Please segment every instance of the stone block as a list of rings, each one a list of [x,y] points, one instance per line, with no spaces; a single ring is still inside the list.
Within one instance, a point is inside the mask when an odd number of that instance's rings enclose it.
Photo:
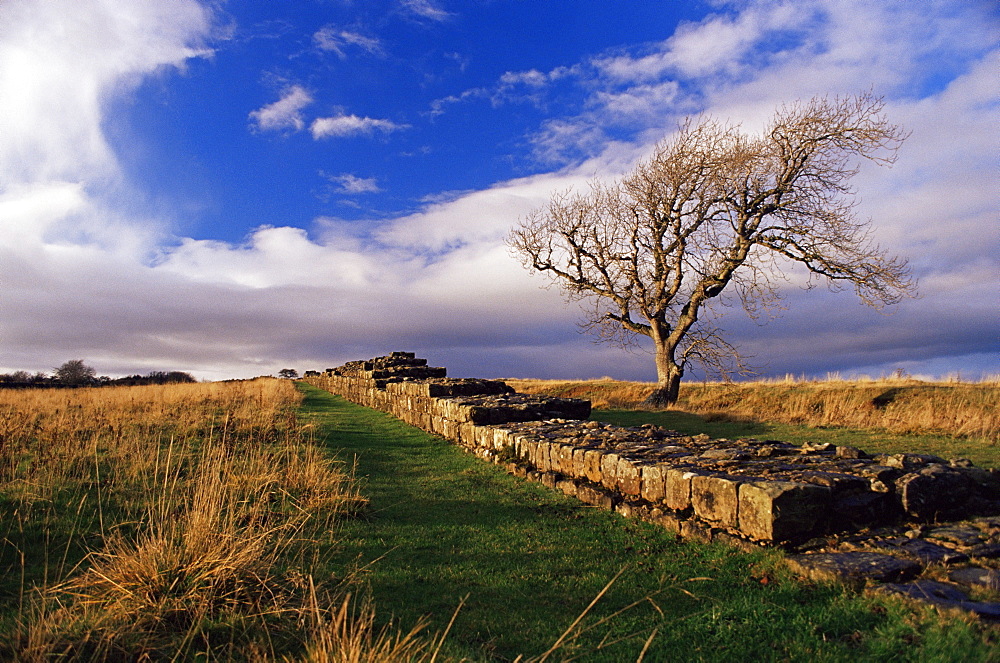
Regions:
[[[883,464],[890,467],[901,469],[908,471],[916,470],[931,464],[943,464],[947,461],[937,456],[933,455],[909,453],[892,454],[884,456]]]
[[[517,450],[517,438],[511,431],[503,428],[493,427],[484,427],[484,430],[492,430],[492,445],[493,449],[498,449],[509,448]]]
[[[681,522],[679,531],[681,538],[706,543],[710,543],[714,537],[714,530],[709,524],[695,519],[689,519]]]
[[[855,584],[870,580],[881,582],[901,582],[915,577],[922,569],[921,565],[914,561],[874,552],[842,552],[840,553],[811,553],[787,556],[787,561],[794,571],[800,575],[816,580],[840,580]]]
[[[615,506],[614,511],[624,517],[632,519],[649,520],[651,511],[649,507],[645,505],[627,501],[622,501]]]
[[[586,468],[586,454],[588,449],[584,447],[575,447],[573,451],[572,462],[572,476],[577,478],[584,479],[587,477]]]
[[[889,493],[869,491],[850,494],[834,497],[831,510],[827,513],[827,523],[830,530],[835,531],[858,529],[869,526],[892,522],[902,514],[902,510],[897,499]]]
[[[533,457],[536,449],[536,442],[529,438],[519,436],[516,438],[518,441],[517,446],[518,456],[521,460],[530,464],[534,465]]]
[[[596,484],[600,484],[602,479],[602,472],[601,467],[604,454],[601,450],[595,449],[587,449],[584,453],[584,475],[586,479]]]
[[[559,470],[563,475],[574,476],[574,455],[575,447],[568,444],[563,444],[558,447],[559,466]]]
[[[478,429],[479,430],[486,427],[472,425],[474,424],[465,423],[458,426],[458,439],[461,444],[473,447],[478,446],[476,441]],[[488,444],[485,448],[491,448]]]
[[[641,489],[640,494],[643,499],[655,505],[662,503],[665,497],[665,491],[666,467],[658,464],[645,465],[641,469]]]
[[[616,502],[614,497],[611,494],[589,485],[578,485],[577,490],[577,498],[585,503],[608,510],[613,510]]]
[[[723,527],[737,527],[738,521],[738,493],[739,481],[731,477],[707,475],[696,475],[691,480],[691,501],[695,514],[701,519],[715,523]]]
[[[905,474],[896,481],[897,492],[900,496],[903,508],[909,515],[923,519],[932,519],[945,515],[961,506],[972,494],[973,482],[967,475],[939,464],[934,464],[915,472]]]
[[[604,453],[601,459],[601,477],[600,481],[603,486],[610,490],[616,490],[618,486],[617,477],[617,466],[620,456],[615,453]]]
[[[680,534],[682,520],[674,512],[665,512],[660,509],[653,508],[650,514],[650,521],[676,534]]]
[[[780,481],[759,481],[739,485],[738,529],[746,536],[757,541],[777,542],[804,539],[817,530],[831,499],[831,490],[826,487],[804,483]]]
[[[559,490],[568,496],[573,497],[577,497],[577,485],[572,479],[564,477],[565,478],[558,479],[555,486],[557,490]]]
[[[665,484],[665,503],[667,507],[675,511],[685,511],[691,507],[691,482],[696,473],[694,473],[683,469],[673,468],[666,469]]]
[[[617,489],[624,495],[631,497],[639,497],[641,490],[641,469],[636,463],[629,459],[620,456],[615,468],[617,479]]]
[[[548,442],[549,452],[549,467],[548,471],[557,472],[561,472],[561,466],[560,453],[562,445],[557,442]]]
[[[550,458],[550,450],[552,445],[546,441],[539,441],[536,446],[536,459],[534,463],[537,469],[542,472],[549,472],[551,467]]]
[[[802,474],[802,480],[808,483],[829,488],[834,495],[838,495],[850,493],[867,492],[870,488],[870,482],[865,478],[840,472],[822,471],[810,471]]]

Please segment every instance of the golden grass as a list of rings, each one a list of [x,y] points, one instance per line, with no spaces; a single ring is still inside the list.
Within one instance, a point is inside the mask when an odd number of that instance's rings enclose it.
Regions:
[[[431,640],[423,636],[422,631],[427,627],[423,621],[406,632],[394,629],[389,625],[377,626],[375,611],[370,603],[363,601],[359,607],[348,593],[335,609],[322,609],[318,600],[314,600],[314,607],[308,645],[304,655],[297,660],[307,663],[394,663],[405,661],[412,663],[432,662],[436,660],[443,636]]]
[[[737,383],[682,383],[679,400],[674,409],[710,416],[724,416],[776,423],[878,429],[900,434],[928,433],[995,441],[1000,439],[1000,383],[927,383],[909,379],[802,381],[786,380]],[[639,408],[655,387],[653,383],[620,382],[608,379],[584,381],[529,380],[507,379],[508,384],[522,393],[543,393],[567,397],[589,398],[596,409],[618,409]]]
[[[289,381],[261,380],[246,382],[61,390],[0,391],[0,493],[15,504],[16,523],[7,523],[6,542],[24,554],[31,543],[17,537],[42,521],[76,537],[100,541],[74,568],[45,568],[46,582],[26,590],[35,597],[24,610],[14,652],[21,661],[166,658],[225,654],[245,659],[273,659],[275,634],[307,647],[321,635],[301,628],[306,615],[324,612],[310,603],[313,596],[308,564],[322,540],[329,542],[337,518],[364,505],[349,472],[319,449],[294,414],[302,396]],[[26,554],[56,560],[67,553],[47,548]],[[80,514],[97,511],[89,520]]]

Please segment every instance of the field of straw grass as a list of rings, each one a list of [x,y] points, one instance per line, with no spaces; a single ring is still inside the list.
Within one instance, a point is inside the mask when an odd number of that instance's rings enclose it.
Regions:
[[[333,543],[337,521],[365,507],[348,467],[330,458],[295,415],[301,396],[290,381],[265,379],[241,382],[85,389],[0,391],[0,603],[0,653],[0,658],[24,661],[71,660],[183,660],[202,657],[244,660],[363,660],[367,650],[389,660],[427,655],[431,642],[409,635],[374,631],[371,607],[353,604],[344,587],[322,587],[311,575],[317,551]]]
[[[736,383],[682,383],[679,402],[672,408],[708,417],[814,426],[874,429],[899,434],[938,434],[962,438],[977,438],[996,442],[1000,437],[1000,386],[997,382],[969,383],[930,383],[907,379],[857,380],[798,381],[793,379]],[[652,383],[623,382],[607,379],[582,381],[531,380],[507,379],[507,383],[518,391],[590,399],[595,409],[643,409],[643,402],[656,386]]]

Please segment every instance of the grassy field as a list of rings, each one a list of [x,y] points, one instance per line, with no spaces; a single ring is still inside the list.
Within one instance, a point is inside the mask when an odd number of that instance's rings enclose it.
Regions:
[[[652,423],[687,434],[705,433],[718,438],[748,437],[796,442],[825,442],[861,448],[871,453],[923,452],[949,458],[968,458],[981,467],[1000,467],[1000,386],[995,383],[969,384],[928,384],[907,380],[886,381],[770,382],[695,384],[682,385],[679,403],[667,410],[646,411],[641,404],[655,385],[607,380],[577,381],[505,380],[519,392],[591,399],[595,410],[592,418],[620,425]]]
[[[837,585],[802,583],[789,576],[775,551],[744,553],[722,546],[685,543],[658,528],[593,509],[535,484],[525,483],[397,420],[309,387],[304,396],[286,380],[97,389],[0,391],[0,660],[33,661],[215,660],[278,661],[533,661],[728,660],[734,657],[767,660],[990,660],[996,650],[995,634],[959,617],[946,617],[885,597],[857,595]]]
[[[64,390],[0,390],[0,659],[26,661],[75,660],[192,660],[198,658],[275,659],[278,652],[324,651],[343,599],[311,581],[316,555],[335,544],[330,532],[337,520],[364,504],[348,474],[311,440],[296,416],[301,396],[288,381],[261,380],[250,382]]]

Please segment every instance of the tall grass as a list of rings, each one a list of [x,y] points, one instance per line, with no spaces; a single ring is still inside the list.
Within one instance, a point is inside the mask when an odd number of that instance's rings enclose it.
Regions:
[[[340,521],[366,507],[349,468],[331,459],[313,438],[312,426],[296,418],[302,395],[289,381],[258,380],[247,382],[147,386],[94,389],[0,391],[0,659],[34,663],[44,661],[189,660],[304,661],[311,663],[444,660],[440,653],[450,626],[437,635],[428,633],[426,619],[410,627],[377,619],[373,603],[356,595],[355,571],[330,565],[328,555],[337,548]]]
[[[683,383],[676,409],[717,418],[729,417],[764,422],[874,429],[900,434],[934,433],[961,438],[979,438],[991,441],[1000,441],[1000,385],[995,382],[973,383],[927,383],[908,379],[800,381],[789,378],[784,380],[737,383]],[[652,383],[621,382],[603,379],[590,381],[507,380],[508,384],[523,393],[543,393],[568,397],[590,398],[596,409],[616,409],[639,408],[655,387]]]
[[[247,382],[67,390],[0,391],[0,506],[6,531],[0,531],[0,571],[4,572],[0,608],[0,640],[11,643],[0,654],[24,661],[189,658],[201,655],[252,660],[275,658],[282,652],[303,652],[330,635],[324,624],[341,616],[345,605],[338,599],[320,607],[309,571],[319,548],[331,544],[336,520],[364,504],[347,469],[321,452],[295,414],[302,397],[289,381],[260,380]],[[353,633],[366,631],[362,620]]]

